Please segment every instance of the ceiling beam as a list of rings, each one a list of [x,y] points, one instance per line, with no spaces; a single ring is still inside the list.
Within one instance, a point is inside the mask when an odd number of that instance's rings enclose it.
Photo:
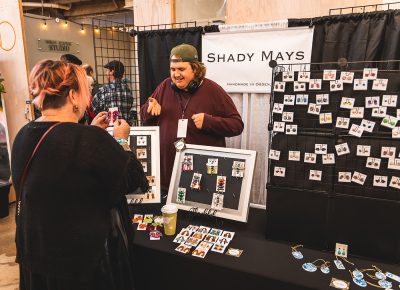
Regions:
[[[121,11],[126,11],[125,9],[116,7],[112,0],[111,2],[101,3],[96,3],[92,4],[86,3],[78,4],[74,4],[70,10],[64,12],[64,15],[68,17],[73,17],[89,15],[103,14],[116,12]],[[119,7],[123,7],[124,1],[116,1]]]
[[[52,3],[63,4],[69,4],[83,2],[87,2],[92,0],[52,0]]]

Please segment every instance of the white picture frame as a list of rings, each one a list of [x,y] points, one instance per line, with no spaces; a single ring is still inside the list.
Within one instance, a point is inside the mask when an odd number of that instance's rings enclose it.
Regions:
[[[222,218],[243,222],[247,222],[250,202],[249,203],[256,158],[256,151],[219,147],[206,146],[200,145],[186,144],[184,149],[176,153],[166,204],[174,204],[181,210],[196,212],[210,215]],[[216,210],[211,207],[213,194],[216,191],[210,186],[206,194],[210,194],[209,203],[202,203],[191,200],[189,187],[187,188],[186,199],[184,204],[177,202],[177,191],[180,186],[182,171],[182,162],[185,155],[199,156],[205,160],[204,164],[198,164],[194,163],[193,173],[197,172],[201,169],[203,175],[202,179],[207,178],[216,178],[216,175],[207,175],[206,170],[206,163],[207,158],[216,158],[227,161],[227,166],[235,161],[239,160],[245,162],[244,176],[241,179],[240,192],[237,203],[237,209],[224,207],[220,210]],[[229,191],[228,179],[225,195],[231,194]],[[231,176],[231,171],[225,175],[229,178],[237,178]]]
[[[140,187],[136,192],[127,194],[126,197],[129,204],[146,203],[161,203],[161,193],[160,170],[160,153],[159,126],[136,126],[134,127],[130,127],[130,130],[128,142],[133,153],[136,154],[136,149],[139,148],[146,148],[151,150],[151,154],[147,152],[146,159],[138,159],[140,163],[144,162],[146,166],[145,174],[147,177],[151,176],[155,176],[155,181],[153,186],[150,186],[150,192],[145,193],[141,192]],[[146,146],[137,147],[137,144],[131,144],[131,138],[137,136],[145,136],[150,139],[147,139]],[[106,130],[113,136],[113,129],[114,128],[110,127]],[[151,166],[146,165],[151,164]]]

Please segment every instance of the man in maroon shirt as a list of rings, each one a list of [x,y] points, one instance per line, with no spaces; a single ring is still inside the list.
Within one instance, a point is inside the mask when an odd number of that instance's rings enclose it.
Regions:
[[[152,95],[141,109],[141,119],[144,125],[160,125],[161,185],[163,193],[168,191],[175,155],[174,142],[178,140],[177,136],[178,124],[182,120],[187,120],[186,143],[191,144],[225,147],[225,137],[232,137],[242,133],[244,125],[240,116],[231,98],[217,83],[205,78],[206,67],[198,61],[198,56],[196,48],[187,44],[182,44],[172,48],[170,56],[170,77],[166,79],[157,87]]]

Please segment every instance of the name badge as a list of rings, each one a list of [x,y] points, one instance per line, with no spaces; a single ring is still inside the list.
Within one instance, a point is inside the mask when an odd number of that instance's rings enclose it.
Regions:
[[[178,121],[177,138],[186,138],[187,133],[188,119],[179,119]]]

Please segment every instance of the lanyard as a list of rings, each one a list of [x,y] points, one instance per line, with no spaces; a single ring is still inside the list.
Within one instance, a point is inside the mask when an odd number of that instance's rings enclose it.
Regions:
[[[179,92],[178,94],[178,98],[182,112],[182,116],[181,119],[185,118],[184,117],[184,114],[187,108],[189,102],[192,96],[189,97],[185,105],[183,106],[182,102],[182,98]]]

